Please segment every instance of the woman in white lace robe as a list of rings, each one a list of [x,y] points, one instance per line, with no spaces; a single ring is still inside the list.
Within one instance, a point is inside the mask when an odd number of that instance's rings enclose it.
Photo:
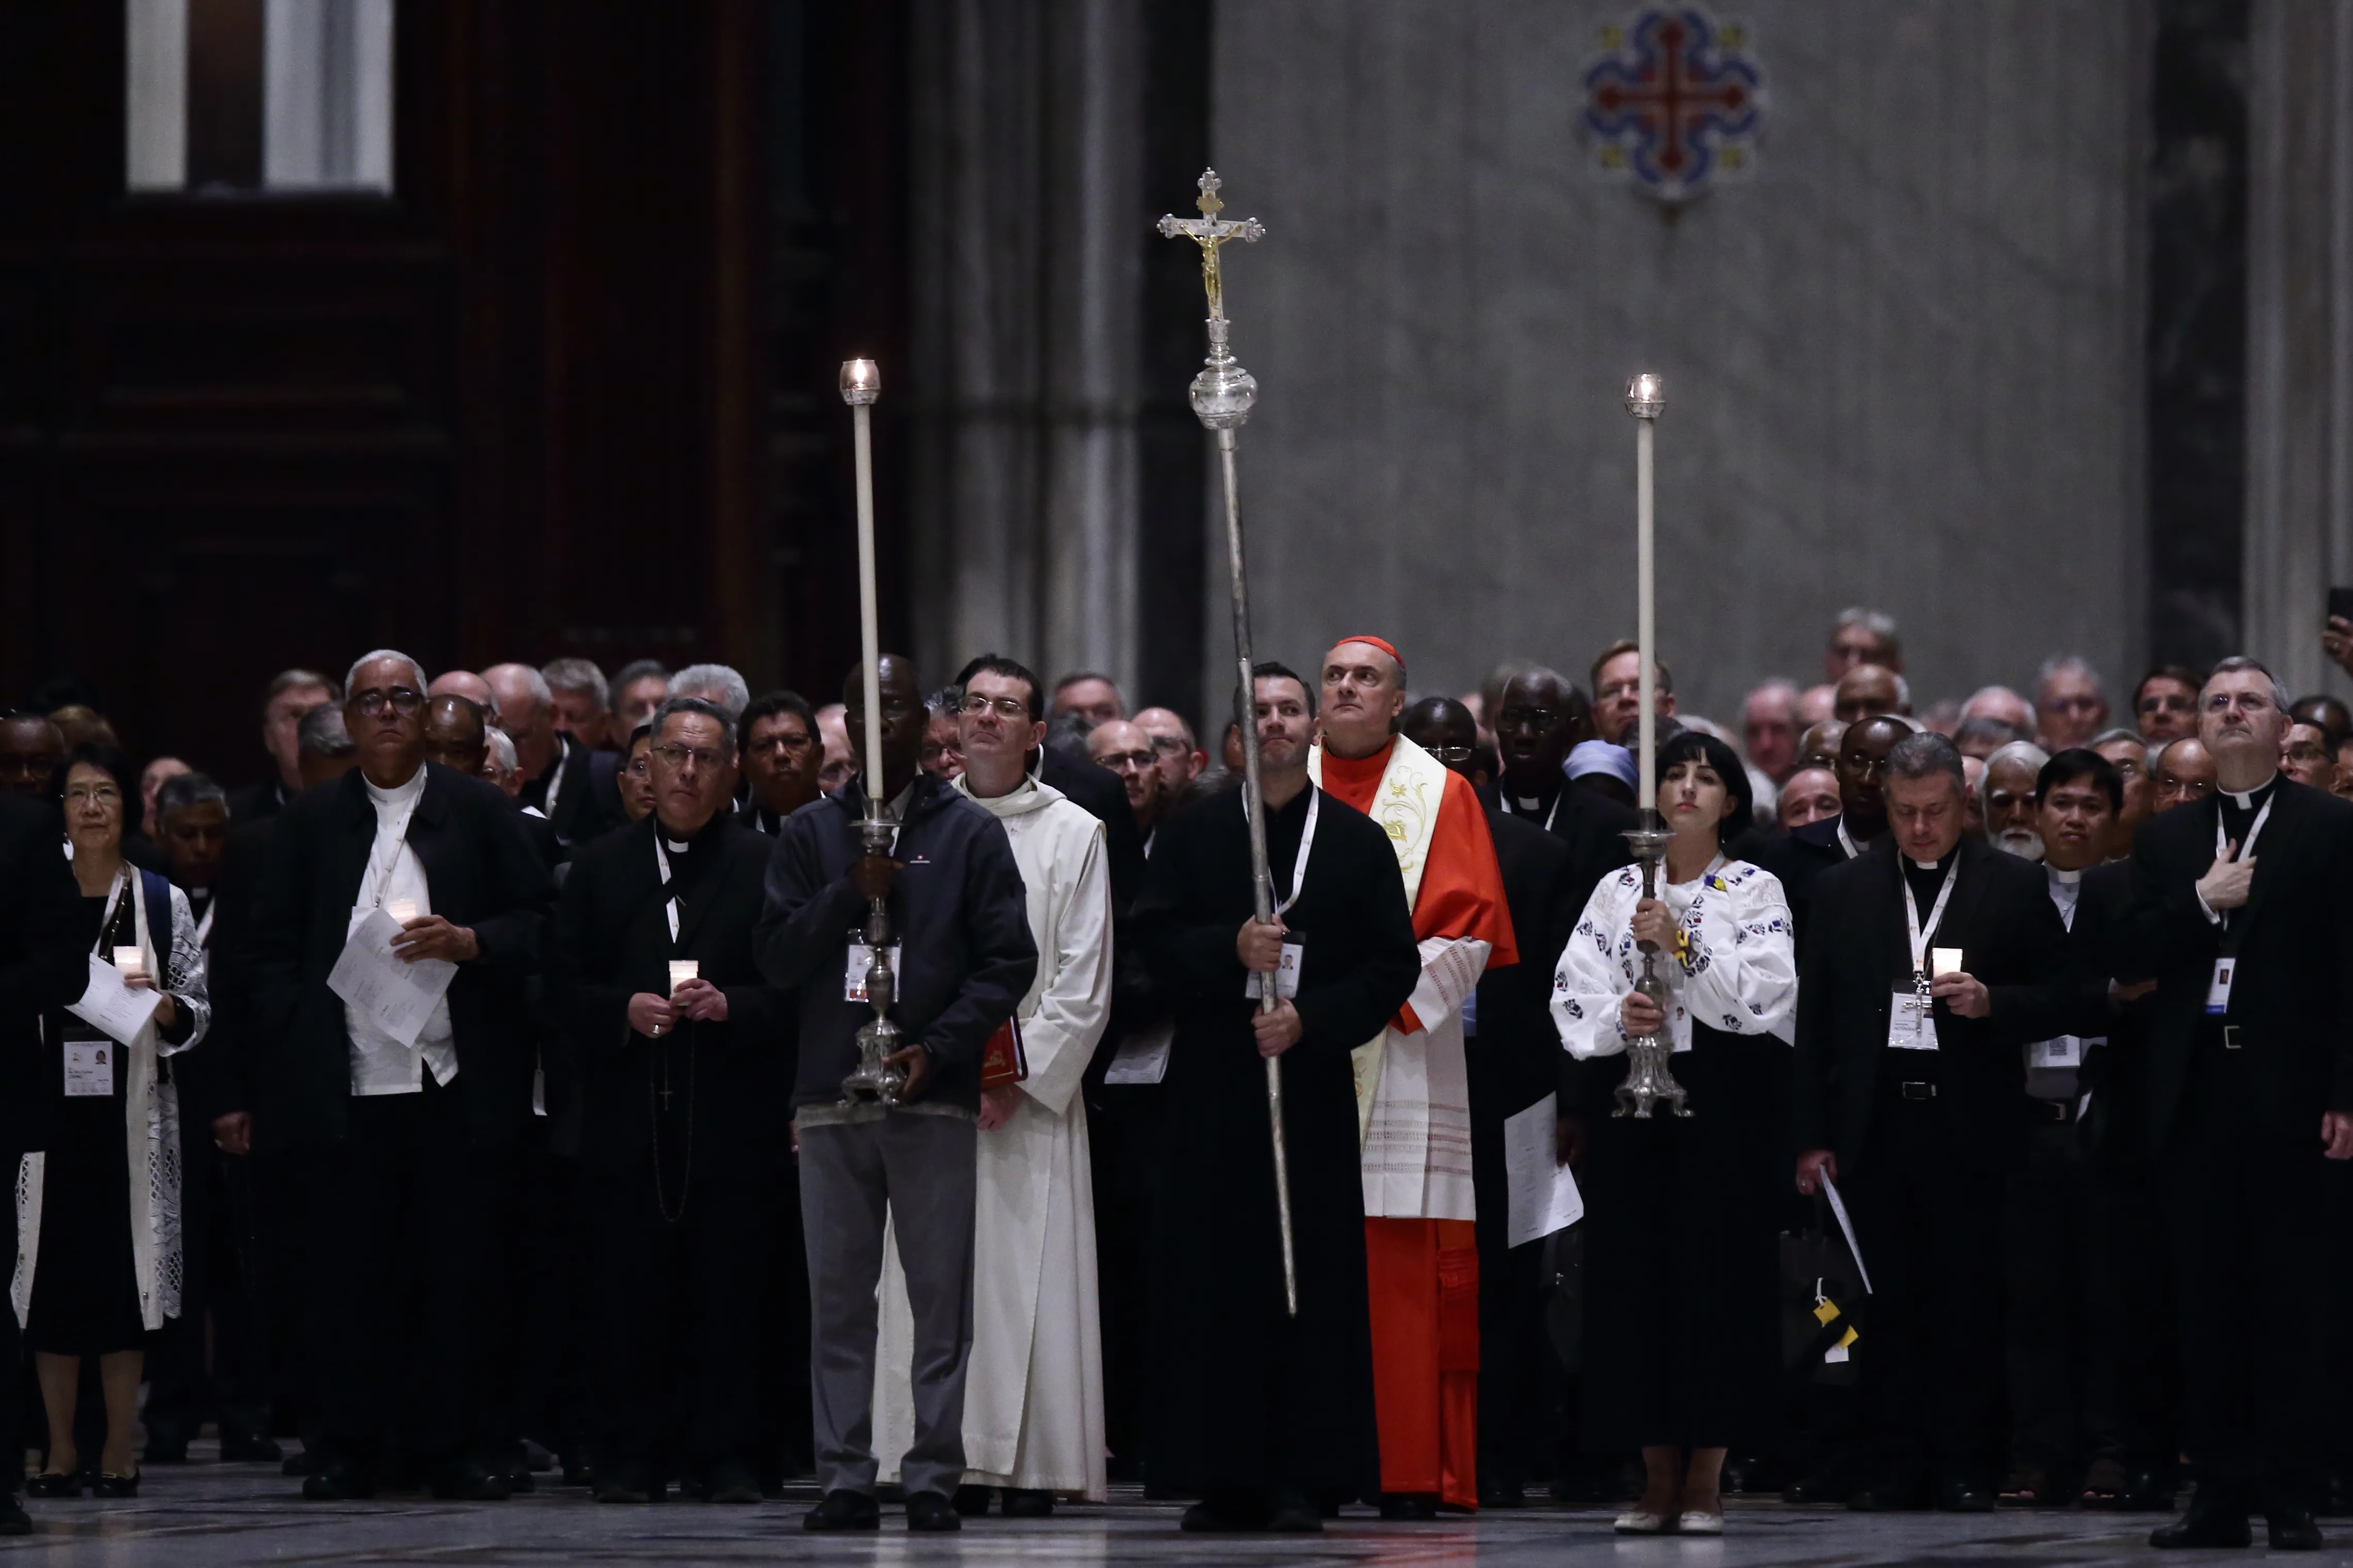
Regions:
[[[1638,867],[1617,871],[1599,884],[1557,966],[1552,1008],[1565,1047],[1580,1062],[1576,1108],[1588,1131],[1584,1424],[1596,1450],[1642,1448],[1649,1479],[1643,1499],[1617,1523],[1627,1533],[1721,1531],[1720,1470],[1727,1447],[1760,1443],[1772,1427],[1778,1390],[1777,1203],[1786,1191],[1788,1048],[1798,993],[1790,918],[1781,887],[1770,872],[1724,856],[1720,841],[1748,824],[1752,795],[1744,766],[1725,742],[1688,731],[1659,748],[1659,808],[1672,835],[1656,898],[1645,900]],[[1629,1037],[1655,1031],[1672,1041],[1671,1070],[1689,1094],[1687,1119],[1659,1104],[1649,1120],[1610,1115]],[[1662,1011],[1634,992],[1645,940],[1654,942],[1667,993]]]
[[[26,1485],[32,1496],[135,1496],[139,1479],[133,1458],[144,1336],[179,1311],[182,1266],[178,1109],[167,1059],[202,1042],[210,1016],[204,954],[185,893],[121,858],[126,802],[135,799],[135,778],[111,748],[82,747],[67,761],[61,789],[69,844],[88,922],[80,936],[93,957],[91,985],[72,1011],[46,1016],[43,1029],[53,1095],[40,1151],[22,1156],[16,1184],[19,1245],[11,1299],[32,1352],[50,1431],[46,1463]],[[95,1467],[76,1450],[73,1431],[81,1357],[98,1356],[107,1412],[106,1443]],[[135,1024],[97,1005],[110,992],[154,1005]]]

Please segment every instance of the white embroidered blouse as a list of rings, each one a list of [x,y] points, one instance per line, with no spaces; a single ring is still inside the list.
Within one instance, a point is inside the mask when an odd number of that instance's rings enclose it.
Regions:
[[[1694,1018],[1729,1034],[1771,1035],[1788,1044],[1793,1038],[1798,979],[1790,913],[1778,879],[1753,864],[1718,858],[1700,878],[1683,884],[1662,883],[1659,892],[1679,927],[1675,949],[1660,954],[1659,972],[1669,988],[1668,1031],[1675,1053],[1692,1049]],[[1642,894],[1640,867],[1627,867],[1608,876],[1597,887],[1556,967],[1551,1009],[1565,1048],[1580,1059],[1621,1053],[1627,1043],[1620,1005],[1641,972],[1642,957],[1630,929],[1630,920]]]

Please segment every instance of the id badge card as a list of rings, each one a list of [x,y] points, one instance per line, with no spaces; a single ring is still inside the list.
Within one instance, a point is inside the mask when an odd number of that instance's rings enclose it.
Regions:
[[[114,1058],[119,1048],[111,1040],[69,1040],[64,1043],[64,1092],[67,1097],[111,1097],[114,1092],[115,1078]]]
[[[1294,999],[1297,994],[1303,943],[1298,941],[1286,941],[1282,947],[1276,975],[1276,992],[1279,999],[1287,1000]],[[1245,996],[1255,1001],[1261,996],[1260,984],[1257,973],[1251,972],[1245,978]]]
[[[2063,1036],[2054,1038],[2032,1043],[2030,1048],[2030,1068],[2035,1069],[2060,1069],[2079,1068],[2083,1064],[2085,1044],[2081,1038],[2072,1036]]]
[[[1912,991],[1892,993],[1889,1031],[1887,1045],[1890,1049],[1933,1051],[1938,1049],[1936,1033],[1931,1007]]]
[[[872,949],[864,942],[852,942],[848,945],[844,990],[844,1000],[862,1004],[868,1002],[867,975],[872,963]],[[887,950],[894,979],[902,974],[900,964],[901,944],[893,943]]]
[[[2211,1016],[2221,1016],[2227,1013],[2235,966],[2235,957],[2220,957],[2215,961],[2204,1007],[2205,1014]]]

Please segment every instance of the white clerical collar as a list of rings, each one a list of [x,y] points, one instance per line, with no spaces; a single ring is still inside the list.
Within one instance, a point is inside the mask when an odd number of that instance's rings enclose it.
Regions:
[[[2073,885],[2080,883],[2084,874],[2082,869],[2068,870],[2051,866],[2046,863],[2046,872],[2052,882],[2063,885]]]
[[[1521,811],[1532,813],[1541,805],[1540,797],[1514,797],[1514,803]]]
[[[363,784],[373,800],[381,805],[393,806],[413,802],[422,794],[427,781],[427,770],[421,763],[409,779],[399,785],[387,789],[375,784],[363,774]]]
[[[670,838],[665,830],[663,837],[668,851],[672,854],[687,854],[691,847],[691,841],[681,841]]]
[[[2223,790],[2220,792],[2234,802],[2243,810],[2253,810],[2256,805],[2255,797],[2272,788],[2280,775],[2275,772],[2253,789],[2243,792]]]

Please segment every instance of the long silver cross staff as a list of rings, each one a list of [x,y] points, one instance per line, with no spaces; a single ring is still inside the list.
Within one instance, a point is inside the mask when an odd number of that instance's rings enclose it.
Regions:
[[[1201,248],[1203,278],[1209,310],[1207,323],[1210,353],[1188,391],[1190,404],[1203,426],[1214,433],[1223,471],[1239,703],[1256,920],[1271,922],[1273,904],[1267,848],[1254,699],[1253,663],[1237,474],[1237,430],[1247,420],[1257,393],[1255,379],[1232,357],[1228,340],[1229,324],[1223,313],[1219,248],[1227,240],[1257,241],[1266,231],[1255,217],[1237,222],[1220,219],[1219,180],[1213,169],[1200,176],[1197,220],[1164,216],[1156,226],[1163,237],[1192,237]],[[1286,1305],[1292,1317],[1297,1314],[1298,1298],[1279,1058],[1266,1058],[1265,1065]],[[1277,1005],[1277,976],[1260,975],[1260,1010],[1271,1013]]]

